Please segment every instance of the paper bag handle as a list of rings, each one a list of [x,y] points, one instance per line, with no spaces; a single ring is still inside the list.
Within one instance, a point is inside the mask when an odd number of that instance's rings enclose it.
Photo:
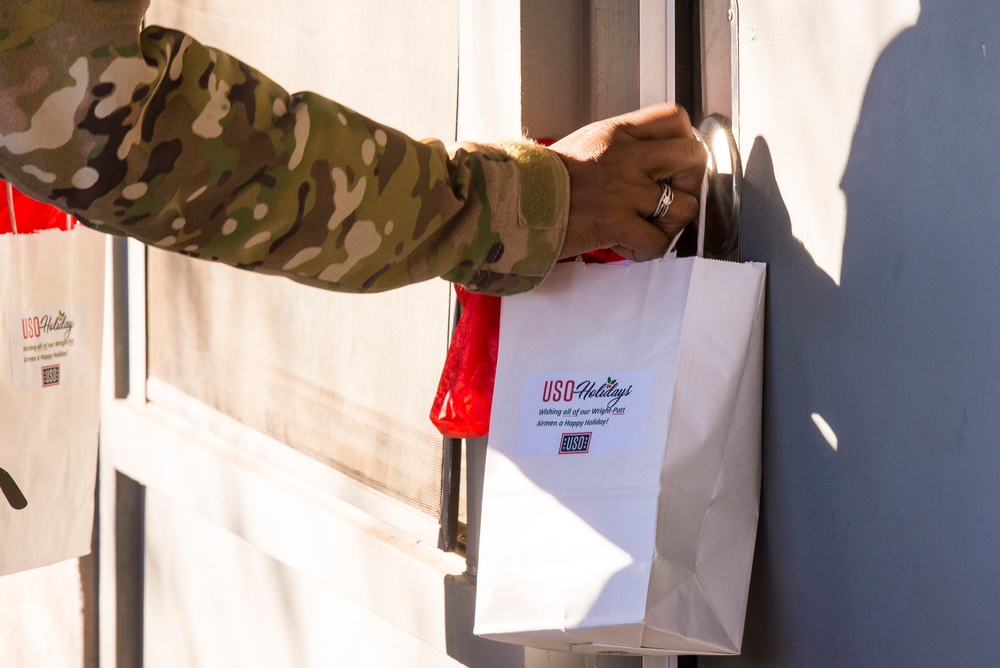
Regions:
[[[14,211],[14,204],[13,189],[10,182],[5,182],[8,211],[10,221],[13,234],[18,234],[15,212]]]
[[[6,197],[8,208],[8,215],[11,225],[11,230],[13,234],[18,234],[17,222],[16,218],[14,198],[14,189],[10,182],[5,182]],[[74,224],[74,220],[73,216],[67,213],[64,217],[63,229],[66,231],[72,231]]]
[[[700,190],[698,216],[696,221],[697,229],[697,257],[704,257],[706,218],[707,202],[709,186],[709,174],[714,168],[712,162],[713,158],[711,152],[706,148],[706,152],[708,156],[708,161]],[[674,251],[680,238],[687,226],[677,234],[671,242],[666,254],[667,256]],[[697,129],[693,129],[695,137],[705,146],[702,136]]]

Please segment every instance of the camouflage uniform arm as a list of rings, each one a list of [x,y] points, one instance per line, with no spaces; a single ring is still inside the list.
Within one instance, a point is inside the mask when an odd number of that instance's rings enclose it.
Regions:
[[[250,67],[179,32],[155,27],[138,32],[147,1],[30,0],[4,3],[0,11],[0,173],[31,196],[51,202],[101,230],[128,235],[162,248],[343,291],[379,291],[438,276],[490,293],[507,294],[531,288],[548,273],[563,243],[569,200],[569,177],[556,154],[524,141],[495,146],[466,144],[449,151],[438,141],[419,142],[318,95],[306,92],[291,95]]]

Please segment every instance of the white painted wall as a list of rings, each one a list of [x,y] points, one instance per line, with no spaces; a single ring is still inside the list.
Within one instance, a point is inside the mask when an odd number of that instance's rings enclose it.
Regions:
[[[762,515],[742,657],[699,661],[699,668],[734,667],[993,665],[999,651],[1000,579],[996,576],[1000,461],[1000,357],[997,352],[1000,230],[1000,61],[997,57],[1000,4],[979,0],[895,0],[806,3],[789,0],[746,0],[740,3],[740,137],[745,170],[742,251],[745,258],[769,262]]]
[[[845,198],[840,186],[869,77],[877,58],[889,42],[918,20],[920,0],[890,0],[811,3],[807,6],[788,0],[762,0],[740,3],[739,50],[740,102],[739,133],[744,164],[758,136],[766,139],[772,151],[776,181],[785,197],[795,236],[800,239],[820,269],[839,285],[847,215]]]

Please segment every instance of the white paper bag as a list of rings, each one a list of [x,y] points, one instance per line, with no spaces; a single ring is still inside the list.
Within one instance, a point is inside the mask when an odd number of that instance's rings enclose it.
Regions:
[[[536,291],[503,299],[498,363],[484,486],[475,631],[479,636],[549,649],[598,652],[730,654],[740,651],[758,513],[760,466],[762,347],[765,266],[694,258],[669,259],[629,265],[560,264]]]
[[[97,456],[105,236],[79,227],[73,231],[49,230],[34,234],[0,234],[0,411],[0,576],[89,553],[93,522]]]

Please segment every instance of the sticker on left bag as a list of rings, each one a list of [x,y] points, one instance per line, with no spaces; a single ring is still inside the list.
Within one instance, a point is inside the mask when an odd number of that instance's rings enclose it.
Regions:
[[[639,369],[587,373],[567,372],[529,374],[525,380],[518,426],[516,452],[521,456],[558,455],[582,455],[594,453],[620,453],[640,450],[644,441],[655,381],[655,370]]]
[[[83,302],[74,302],[69,304],[25,309],[11,312],[9,317],[12,381],[15,391],[24,391],[57,387],[89,378],[92,372],[86,338],[86,308]]]

